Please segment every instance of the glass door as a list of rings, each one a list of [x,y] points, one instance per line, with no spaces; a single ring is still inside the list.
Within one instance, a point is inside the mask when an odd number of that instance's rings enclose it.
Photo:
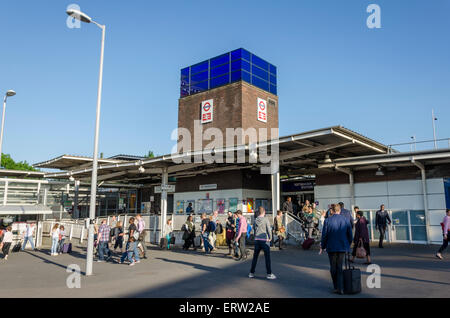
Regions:
[[[399,242],[410,242],[409,216],[408,211],[392,211],[391,217],[392,223],[392,229],[394,241]]]

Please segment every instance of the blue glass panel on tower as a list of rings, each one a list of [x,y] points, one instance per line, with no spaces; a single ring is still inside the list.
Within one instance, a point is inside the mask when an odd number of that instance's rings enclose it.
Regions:
[[[275,94],[277,90],[276,67],[264,60],[244,49],[240,48],[239,49],[226,53],[188,67],[181,69],[180,89],[180,96],[182,97],[200,92],[241,80],[245,81],[262,89]]]

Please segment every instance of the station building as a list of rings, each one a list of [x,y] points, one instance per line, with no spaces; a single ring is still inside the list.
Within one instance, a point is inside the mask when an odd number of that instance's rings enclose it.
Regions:
[[[279,121],[278,114],[279,106],[277,92],[277,66],[241,48],[181,69],[180,80],[180,96],[178,100],[178,121],[179,135],[178,152],[154,158],[121,155],[99,160],[98,172],[99,192],[97,200],[97,215],[102,216],[121,213],[147,213],[160,216],[158,223],[163,225],[167,218],[173,218],[176,230],[186,220],[186,208],[191,205],[196,215],[204,212],[211,213],[217,209],[223,218],[226,212],[241,209],[249,218],[262,205],[270,215],[279,208],[288,195],[295,201],[319,201],[319,209],[327,210],[331,203],[343,201],[348,209],[358,205],[371,223],[370,232],[372,239],[378,238],[373,228],[375,213],[383,203],[391,215],[393,225],[387,235],[390,241],[416,243],[441,243],[440,223],[450,203],[450,148],[447,144],[437,149],[402,151],[369,138],[339,125],[299,133],[283,137],[278,135]],[[88,216],[88,187],[92,171],[92,158],[64,155],[33,166],[53,170],[42,173],[41,178],[50,182],[64,182],[68,185],[66,201],[72,202],[71,217],[84,218]],[[229,129],[233,129],[232,142],[216,143],[217,132],[226,137]],[[208,138],[188,139],[199,132],[206,133]],[[271,161],[262,161],[262,154],[275,154]],[[300,239],[292,226],[287,232],[295,239]],[[231,161],[204,160],[219,157],[236,159]],[[245,133],[252,130],[256,131],[256,139]],[[292,216],[287,216],[287,222],[296,223]],[[208,135],[208,129],[214,133]]]

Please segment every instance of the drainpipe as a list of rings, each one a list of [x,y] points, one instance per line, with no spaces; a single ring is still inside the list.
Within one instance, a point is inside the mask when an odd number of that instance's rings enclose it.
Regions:
[[[427,195],[426,173],[425,167],[423,163],[416,161],[413,157],[410,162],[420,169],[421,173],[422,184],[423,200],[424,207],[425,211],[426,229],[427,239],[427,243],[430,244],[431,242],[429,223],[429,211]]]

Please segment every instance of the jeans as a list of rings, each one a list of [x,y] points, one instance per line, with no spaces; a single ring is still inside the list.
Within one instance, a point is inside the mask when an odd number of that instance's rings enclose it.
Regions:
[[[53,237],[52,239],[51,254],[56,254],[57,252],[58,245],[59,239],[58,237]]]
[[[255,240],[255,245],[252,263],[250,272],[255,274],[255,271],[259,254],[262,249],[264,252],[267,275],[272,274],[271,268],[270,247],[270,242]]]
[[[110,255],[109,247],[108,246],[108,242],[106,241],[100,241],[99,243],[98,250],[99,256],[99,260],[103,261],[105,258],[105,254],[106,254],[108,258]]]
[[[213,249],[213,248],[210,243],[208,239],[209,234],[208,232],[204,232],[202,235],[203,242],[204,244],[205,252],[208,253]]]
[[[140,260],[139,255],[137,248],[137,244],[135,244],[135,247],[133,251],[128,251],[129,245],[129,244],[127,241],[126,248],[126,252],[123,253],[120,260],[121,264],[125,259],[125,258],[129,258],[127,259],[131,262],[133,262],[132,254],[133,255],[134,253],[134,257],[135,261],[139,261]]]
[[[24,242],[22,246],[22,250],[24,250],[28,241],[30,242],[32,249],[33,250],[35,249],[33,237],[32,236],[30,237],[25,236],[24,238]]]
[[[246,233],[242,233],[241,236],[238,241],[240,253],[240,258],[245,258],[247,257],[246,252]]]
[[[328,254],[330,265],[330,271],[333,283],[334,289],[339,291],[343,291],[344,287],[343,269],[343,265],[345,254],[345,252],[329,252]]]
[[[380,235],[379,240],[379,247],[382,247],[383,246],[383,242],[385,235],[386,227],[382,227],[382,226],[378,228],[379,230]]]
[[[59,240],[58,245],[57,252],[60,253],[62,252],[63,247],[65,239],[66,238],[61,238],[63,239]]]

